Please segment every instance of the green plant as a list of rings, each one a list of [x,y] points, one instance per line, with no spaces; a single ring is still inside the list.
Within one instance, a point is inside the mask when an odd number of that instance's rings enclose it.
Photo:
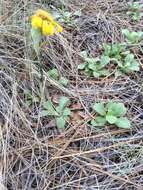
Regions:
[[[54,12],[54,18],[55,18],[60,22],[65,24],[69,26],[73,26],[76,25],[77,21],[77,18],[81,16],[81,12],[80,10],[73,12],[74,13],[67,11],[64,7],[60,10],[58,11],[60,12]]]
[[[113,124],[120,128],[126,128],[126,129],[131,127],[130,121],[125,116],[127,110],[124,105],[123,103],[118,103],[110,101],[106,106],[102,102],[94,104],[93,109],[95,112],[99,114],[96,118],[91,120],[91,124],[93,127],[100,126],[104,126],[108,121],[108,123],[113,125]]]
[[[117,61],[118,67],[121,72],[129,74],[127,73],[129,73],[133,71],[139,71],[140,69],[139,64],[134,57],[134,54],[133,54],[129,52],[125,55],[123,62],[121,61]]]
[[[62,86],[67,86],[69,84],[69,80],[67,78],[60,76],[58,70],[55,68],[51,69],[48,71],[49,76],[53,79],[59,82],[59,84],[64,85]]]
[[[31,90],[26,90],[24,94],[25,94],[26,104],[29,106],[33,104],[34,103],[39,103],[40,101],[40,97],[38,95],[34,95]]]
[[[103,44],[103,50],[104,52],[103,53],[104,55],[109,57],[113,59],[121,59],[122,55],[122,53],[126,51],[126,44],[124,43],[118,43],[114,44]]]
[[[78,69],[80,70],[84,70],[87,75],[89,76],[93,76],[97,78],[100,77],[104,76],[108,76],[110,74],[108,70],[104,68],[106,67],[105,66],[109,63],[110,63],[110,59],[109,57],[105,55],[101,56],[101,58],[97,57],[98,58],[92,58],[88,57],[87,53],[88,52],[84,51],[80,53],[80,56],[84,59],[85,63],[83,64],[78,65]]]
[[[105,44],[103,46],[104,50],[103,54],[106,56],[110,57],[110,59],[112,63],[117,64],[117,72],[114,74],[118,75],[123,73],[127,73],[127,74],[132,72],[135,71],[139,71],[140,69],[139,64],[136,60],[133,53],[129,52],[131,51],[127,49],[127,45],[124,43],[120,43],[122,44],[111,44],[113,45]]]
[[[68,121],[69,117],[71,114],[71,112],[69,108],[67,107],[69,103],[69,98],[65,97],[61,97],[59,101],[59,105],[56,107],[54,106],[50,100],[49,100],[45,102],[44,101],[43,108],[45,108],[41,111],[40,116],[43,117],[48,116],[55,117],[56,123],[58,128],[60,129],[64,129],[67,121]]]
[[[123,29],[122,32],[125,36],[127,38],[128,42],[133,43],[137,43],[141,41],[143,37],[143,32],[140,31],[136,32],[135,31],[131,32],[127,29]]]
[[[129,3],[129,12],[128,10],[127,15],[131,16],[133,21],[139,21],[143,15],[142,12],[143,5],[141,3],[137,2],[131,2],[133,3]]]

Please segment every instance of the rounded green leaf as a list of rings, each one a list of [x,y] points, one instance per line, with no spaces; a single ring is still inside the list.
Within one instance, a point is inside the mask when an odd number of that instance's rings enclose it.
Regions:
[[[127,110],[124,105],[125,104],[121,103],[109,102],[111,103],[107,104],[108,114],[111,115],[118,117],[124,116],[125,115]]]
[[[98,126],[101,127],[105,125],[106,121],[105,117],[97,116],[95,119],[91,120],[91,125],[94,127]]]
[[[80,56],[83,58],[87,58],[87,52],[86,51],[82,51],[81,53],[80,51]]]
[[[89,65],[88,63],[88,68],[94,71],[96,70],[96,65],[94,63],[90,63]]]
[[[99,78],[100,77],[100,73],[98,71],[94,71],[93,74],[94,77]]]
[[[63,111],[63,116],[70,116],[71,114],[71,112],[69,108],[65,108]]]
[[[130,53],[128,54],[127,54],[125,58],[125,62],[132,62],[134,59],[134,54]]]
[[[101,63],[103,66],[107,65],[110,61],[110,60],[109,56],[103,56],[105,55],[101,56]]]
[[[117,121],[117,117],[116,117],[112,115],[106,115],[106,121],[107,119],[108,123],[113,124]]]
[[[135,62],[132,62],[130,66],[130,70],[135,71],[139,71],[140,70],[139,63],[137,61],[133,61]]]
[[[69,80],[67,78],[63,77],[61,77],[59,81],[59,83],[63,85],[63,86],[67,86],[69,82]]]
[[[120,117],[122,118],[118,118],[115,124],[117,125],[115,126],[119,126],[117,127],[127,129],[131,128],[131,125],[129,120],[125,117]]]
[[[57,117],[56,120],[57,127],[60,129],[65,129],[66,119],[65,118],[61,116],[62,117]]]
[[[93,107],[94,110],[98,113],[103,116],[106,114],[106,111],[103,103],[95,103]]]
[[[79,70],[83,70],[86,66],[86,64],[79,64],[78,67]]]
[[[48,71],[49,76],[55,80],[57,80],[59,76],[58,70],[55,68],[52,69]]]
[[[62,110],[65,108],[70,101],[69,98],[63,96],[63,97],[60,98],[59,103],[59,108]]]

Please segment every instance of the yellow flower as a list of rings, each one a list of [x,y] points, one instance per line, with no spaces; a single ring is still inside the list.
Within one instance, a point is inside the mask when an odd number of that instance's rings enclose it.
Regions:
[[[53,22],[54,21],[52,17],[52,15],[51,15],[47,12],[41,9],[39,9],[36,11],[36,15],[42,18],[43,19],[47,20],[51,22]]]
[[[63,31],[62,25],[61,27],[56,21],[53,21],[55,20],[51,17],[53,16],[51,15],[47,12],[41,9],[38,9],[35,14],[35,15],[32,16],[32,27],[35,29],[41,29],[42,34],[45,35],[53,35],[57,32],[59,32],[59,33]]]
[[[43,21],[42,30],[42,34],[45,35],[54,35],[54,28],[53,24],[49,22],[46,20]]]
[[[40,29],[42,26],[42,22],[43,22],[41,18],[35,15],[33,16],[32,17],[32,27],[36,29]]]

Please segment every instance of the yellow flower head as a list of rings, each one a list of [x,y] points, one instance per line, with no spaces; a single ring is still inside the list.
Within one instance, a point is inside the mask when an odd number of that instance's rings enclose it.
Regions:
[[[39,9],[36,11],[36,15],[40,17],[44,20],[49,20],[47,21],[53,22],[54,21],[52,17],[52,15],[51,15],[47,12],[41,9]]]
[[[33,16],[32,17],[32,27],[36,29],[40,29],[42,26],[42,22],[43,22],[41,18],[35,15]]]
[[[62,25],[61,27],[55,20],[54,22],[54,20],[52,16],[53,15],[51,15],[47,12],[41,9],[38,9],[35,14],[35,15],[32,16],[32,27],[35,29],[40,29],[43,35],[53,35],[57,32],[59,33],[63,31]]]
[[[54,33],[54,28],[53,24],[49,22],[46,20],[43,21],[42,30],[42,34],[45,35],[53,35]]]

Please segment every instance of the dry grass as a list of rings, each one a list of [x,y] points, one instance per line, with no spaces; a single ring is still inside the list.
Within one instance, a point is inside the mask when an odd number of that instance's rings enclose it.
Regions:
[[[143,189],[143,80],[143,69],[138,73],[128,76],[124,76],[119,78],[111,77],[98,80],[93,78],[88,79],[77,72],[77,65],[81,63],[79,52],[86,49],[91,55],[96,56],[100,54],[103,42],[118,42],[124,40],[120,29],[125,27],[135,30],[140,30],[143,26],[143,21],[134,24],[126,14],[127,4],[125,0],[121,2],[112,0],[80,0],[67,1],[66,5],[68,10],[71,11],[82,9],[82,14],[76,27],[65,27],[63,34],[46,39],[42,47],[42,60],[44,72],[44,81],[42,85],[42,94],[39,90],[41,84],[39,78],[39,73],[32,48],[32,42],[30,36],[30,16],[34,10],[40,7],[52,10],[49,2],[58,9],[59,1],[50,1],[38,0],[40,1],[4,0],[1,5],[0,48],[0,143],[1,150],[0,155],[0,189],[4,189],[3,185],[9,190],[45,190],[49,189],[64,190],[112,190]],[[106,101],[111,98],[124,103],[128,109],[128,116],[132,122],[132,130],[124,130],[107,126],[103,129],[94,129],[89,125],[88,121],[91,116],[89,112],[92,104],[96,101]],[[38,117],[43,99],[48,99],[56,96],[58,97],[62,95],[68,96],[71,100],[72,104],[78,103],[81,105],[80,110],[75,109],[73,119],[69,122],[65,131],[61,133],[57,128],[54,122],[46,118],[42,119]],[[70,85],[65,89],[49,78],[46,71],[53,66],[57,67],[61,75],[67,77],[70,81]],[[26,99],[24,93],[28,90],[32,90],[33,95],[41,96],[41,102],[28,107],[26,103]],[[132,49],[136,55],[142,67],[143,60],[143,56],[138,47]]]

